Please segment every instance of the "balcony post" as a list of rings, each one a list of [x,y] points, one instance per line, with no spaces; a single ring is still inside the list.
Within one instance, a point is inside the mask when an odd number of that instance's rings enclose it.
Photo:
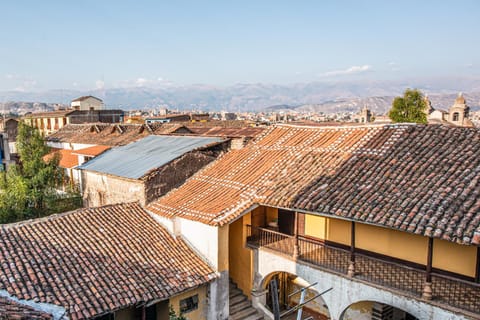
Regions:
[[[480,283],[480,247],[477,247],[476,264],[476,274],[475,279],[476,283]]]
[[[422,298],[427,300],[431,300],[433,295],[432,290],[432,279],[431,274],[432,270],[433,252],[433,238],[429,236],[428,245],[427,261],[426,270],[426,279],[423,290],[422,294]]]
[[[299,256],[299,250],[298,231],[298,212],[295,211],[294,220],[294,240],[293,257],[296,261],[297,260]]]
[[[350,262],[348,268],[347,275],[350,277],[354,277],[355,273],[355,223],[353,220],[351,223],[351,236],[350,255]]]

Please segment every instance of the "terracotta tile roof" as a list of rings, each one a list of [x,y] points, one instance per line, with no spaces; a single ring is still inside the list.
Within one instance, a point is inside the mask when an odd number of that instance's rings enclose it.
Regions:
[[[48,154],[43,157],[44,161],[48,161],[52,159],[56,153],[60,156],[59,162],[59,167],[70,169],[78,165],[78,156],[72,153],[72,150],[64,149],[55,149],[51,148],[54,149]]]
[[[29,320],[27,319],[36,320],[47,320],[54,319],[52,315],[35,309],[31,307],[14,301],[5,297],[0,297],[0,320]]]
[[[206,283],[215,277],[214,271],[191,250],[181,238],[174,239],[170,234],[136,203],[131,203],[85,209],[16,224],[4,225],[0,226],[0,289],[19,299],[47,303],[64,307],[70,319],[87,319],[120,309],[157,300],[161,300]]]
[[[73,102],[82,101],[86,100],[90,98],[93,98],[97,100],[102,101],[102,100],[96,97],[90,95],[86,96],[82,96],[71,101]]]
[[[413,233],[440,238],[460,243],[480,245],[480,130],[469,128],[454,128],[436,125],[379,125],[359,127],[327,128],[280,126],[270,129],[244,148],[231,151],[196,174],[182,186],[149,205],[148,210],[167,217],[180,216],[212,225],[222,225],[230,222],[251,207],[259,204],[301,210],[366,222]]]
[[[206,136],[211,136],[234,137],[255,137],[261,133],[266,129],[262,127],[243,127],[239,128],[217,127],[199,127],[189,126],[189,129],[195,134]]]
[[[72,150],[72,154],[76,155],[93,156],[91,157],[97,156],[104,152],[105,151],[110,149],[111,147],[109,146],[101,145],[98,145],[94,146],[81,149],[76,150]]]
[[[45,112],[39,112],[27,114],[23,117],[26,118],[47,118],[64,117],[68,115],[70,113],[74,111],[74,110],[69,109],[71,110],[61,110]]]
[[[152,134],[147,131],[144,125],[138,124],[113,124],[97,123],[95,124],[70,124],[62,128],[58,131],[48,136],[47,141],[85,144],[113,146],[125,145],[132,142]]]
[[[205,123],[199,123],[192,126],[178,123],[167,123],[163,124],[159,123],[147,124],[113,124],[97,123],[95,124],[70,124],[64,127],[47,137],[47,141],[54,142],[76,143],[83,144],[114,146],[120,146],[136,141],[149,135],[157,135],[174,134],[179,133],[185,135],[221,136],[222,137],[254,137],[264,131],[264,128],[254,127],[228,127],[228,123],[223,126],[200,126]],[[240,124],[235,121],[235,125]]]

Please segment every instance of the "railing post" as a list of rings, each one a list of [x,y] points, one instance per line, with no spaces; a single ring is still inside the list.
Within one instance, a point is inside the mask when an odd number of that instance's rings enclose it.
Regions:
[[[480,247],[477,247],[476,262],[476,272],[475,279],[476,283],[480,283]]]
[[[299,249],[298,230],[298,212],[295,211],[294,222],[294,240],[293,257],[296,261],[297,260],[299,256]]]
[[[431,300],[433,295],[432,290],[432,279],[431,274],[432,270],[433,252],[433,238],[429,236],[428,245],[427,261],[426,270],[426,279],[423,290],[422,294],[422,298],[427,300]]]
[[[348,268],[347,275],[350,277],[354,277],[355,273],[355,223],[353,220],[351,223],[351,236],[350,255],[350,262]]]

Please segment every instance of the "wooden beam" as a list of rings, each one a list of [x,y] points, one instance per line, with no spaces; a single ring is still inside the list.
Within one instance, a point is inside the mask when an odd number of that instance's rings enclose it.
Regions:
[[[428,243],[427,261],[426,270],[426,282],[431,283],[432,262],[433,260],[433,239],[434,238],[430,237]]]
[[[351,223],[351,237],[350,254],[350,261],[354,262],[355,260],[355,223],[353,220]]]
[[[480,246],[478,247],[477,247],[476,264],[476,269],[475,282],[480,283]]]
[[[293,257],[294,259],[298,259],[299,255],[300,255],[299,250],[298,227],[299,223],[298,225],[299,213],[296,211],[295,210],[294,217],[294,231],[293,229],[295,239],[294,246]]]

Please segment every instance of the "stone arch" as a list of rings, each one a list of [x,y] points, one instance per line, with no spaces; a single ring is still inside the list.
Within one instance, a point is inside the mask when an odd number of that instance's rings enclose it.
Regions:
[[[413,304],[397,304],[395,300],[383,301],[382,297],[377,297],[374,299],[359,300],[350,304],[344,308],[338,319],[341,320],[354,320],[373,319],[380,320],[384,319],[403,320],[416,320],[421,319],[424,314],[419,308],[415,308]]]
[[[266,305],[269,306],[271,312],[269,299],[270,293],[269,285],[271,280],[275,279],[277,281],[279,292],[279,298],[280,304],[283,304],[281,310],[284,312],[288,309],[298,304],[300,299],[300,292],[292,296],[288,297],[289,294],[296,292],[300,289],[312,285],[304,279],[297,275],[286,271],[273,271],[263,277],[260,283],[261,289],[265,291],[267,298]],[[304,315],[312,316],[312,319],[319,320],[331,319],[330,311],[325,300],[321,296],[316,298],[307,304],[304,309]],[[306,290],[305,300],[315,297],[319,293],[318,289],[313,286]]]

